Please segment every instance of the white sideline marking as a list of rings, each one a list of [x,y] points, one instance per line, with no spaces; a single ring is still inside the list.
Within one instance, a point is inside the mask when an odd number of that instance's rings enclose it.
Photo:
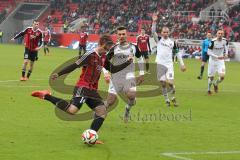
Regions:
[[[240,154],[240,151],[223,151],[221,152],[178,152],[162,153],[161,155],[172,158],[176,158],[178,160],[193,160],[195,159],[185,157],[182,155],[211,155],[226,154]]]
[[[19,80],[0,80],[0,83],[15,82],[20,82],[20,78]],[[38,81],[47,80],[49,79],[31,79],[31,81]]]

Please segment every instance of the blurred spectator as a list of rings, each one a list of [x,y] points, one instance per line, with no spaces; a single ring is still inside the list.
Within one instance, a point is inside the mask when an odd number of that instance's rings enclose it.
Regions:
[[[63,29],[64,33],[67,33],[68,29],[68,24],[69,26],[68,21],[65,21],[64,26],[63,24]]]
[[[129,32],[133,32],[133,34],[137,34],[141,27],[145,25],[150,29],[151,19],[151,14],[156,11],[158,11],[160,16],[158,24],[158,31],[160,31],[163,26],[169,26],[172,36],[176,38],[203,39],[206,32],[212,32],[214,35],[217,29],[222,28],[226,31],[226,37],[232,41],[240,41],[239,31],[240,33],[240,8],[238,4],[228,12],[230,20],[221,19],[222,11],[220,8],[216,10],[212,7],[209,14],[212,18],[208,21],[193,22],[193,17],[198,17],[202,9],[207,7],[217,0],[193,0],[195,1],[187,0],[175,0],[171,1],[165,0],[110,0],[112,1],[104,0],[71,0],[73,1],[65,0],[51,0],[52,10],[52,15],[55,12],[60,13],[60,17],[48,18],[46,26],[51,26],[52,23],[62,24],[65,28],[64,31],[67,32],[67,27],[69,23],[80,17],[87,19],[88,28],[87,29],[89,33],[97,33],[113,32],[116,27],[120,25],[124,25],[128,27]],[[214,18],[214,16],[221,16],[218,18]],[[67,26],[64,22],[68,21]],[[69,3],[71,2],[78,2],[76,3]]]

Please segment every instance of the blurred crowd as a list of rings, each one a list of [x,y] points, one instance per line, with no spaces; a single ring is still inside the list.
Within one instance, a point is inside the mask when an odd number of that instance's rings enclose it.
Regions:
[[[201,10],[215,2],[217,0],[176,0],[172,1],[164,0],[110,0],[70,0],[52,0],[51,3],[52,9],[52,13],[57,12],[61,12],[62,14],[60,18],[53,17],[52,19],[50,15],[47,20],[49,27],[51,23],[63,23],[64,32],[68,32],[69,23],[80,17],[87,19],[87,31],[90,33],[101,33],[110,32],[120,25],[124,25],[128,27],[129,32],[138,33],[140,26],[144,26],[148,32],[150,32],[151,22],[151,17],[152,13],[158,11],[160,16],[158,26],[159,31],[164,26],[169,26],[172,36],[176,38],[201,39],[205,38],[205,34],[208,30],[214,34],[218,28],[223,28],[226,32],[226,36],[229,40],[236,41],[240,41],[239,33],[240,29],[239,24],[240,17],[239,12],[239,5],[231,9],[229,12],[230,21],[226,21],[221,18],[215,18],[208,21],[193,21],[193,17],[198,17]],[[215,10],[212,8],[209,16],[220,15],[221,13],[221,9]],[[70,4],[76,4],[77,7],[72,8]]]

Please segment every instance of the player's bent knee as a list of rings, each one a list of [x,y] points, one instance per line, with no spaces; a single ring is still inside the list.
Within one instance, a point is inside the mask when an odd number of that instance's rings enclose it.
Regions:
[[[162,87],[166,87],[166,81],[160,81],[160,83]]]
[[[136,92],[130,92],[132,91],[126,93],[128,99],[131,100],[135,100],[136,96]]]
[[[100,117],[105,119],[107,116],[107,111],[105,106],[104,105],[100,105],[102,106],[99,106],[94,109],[95,113],[95,118]]]
[[[215,78],[212,76],[208,76],[209,79],[212,80]]]
[[[26,60],[24,60],[23,64],[26,65],[28,64],[28,61]]]
[[[72,103],[67,110],[68,113],[73,114],[77,113],[79,109],[74,105]]]
[[[174,84],[174,81],[172,80],[168,80],[168,82],[167,82],[170,87],[171,85],[171,88]]]
[[[117,98],[115,94],[111,94],[111,92],[108,96],[107,100],[107,104],[108,106],[112,106],[115,102]]]

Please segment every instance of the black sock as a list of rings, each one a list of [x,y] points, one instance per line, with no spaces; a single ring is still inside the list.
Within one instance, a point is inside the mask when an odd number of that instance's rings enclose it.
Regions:
[[[46,55],[46,48],[44,48],[44,52]]]
[[[25,74],[26,70],[24,69],[22,69],[22,77],[25,77]]]
[[[30,69],[27,74],[27,78],[29,78],[32,72]]]
[[[101,117],[97,117],[97,118],[93,120],[91,125],[90,129],[95,130],[97,132],[99,130],[103,123],[105,119]]]
[[[46,48],[46,49],[49,54],[49,48]]]
[[[201,71],[200,76],[202,77],[204,70],[204,66],[201,66]]]
[[[46,95],[45,95],[44,99],[51,102],[52,103],[58,108],[64,111],[68,111],[67,110],[69,107],[69,103],[66,101],[62,99],[52,96],[48,94]]]
[[[146,70],[148,73],[149,69],[149,63],[147,61],[146,66]]]

